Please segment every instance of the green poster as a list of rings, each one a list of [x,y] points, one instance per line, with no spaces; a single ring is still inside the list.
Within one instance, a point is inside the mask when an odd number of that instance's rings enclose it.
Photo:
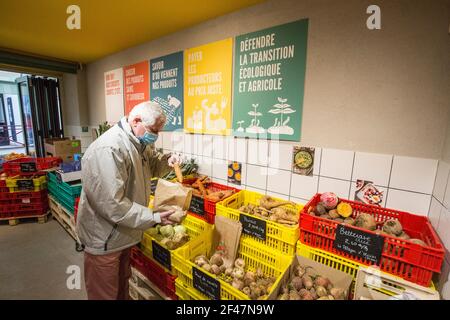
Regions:
[[[234,72],[233,125],[233,132],[235,136],[300,141],[302,118],[306,61],[306,55],[308,20],[304,19],[236,37],[235,45]]]

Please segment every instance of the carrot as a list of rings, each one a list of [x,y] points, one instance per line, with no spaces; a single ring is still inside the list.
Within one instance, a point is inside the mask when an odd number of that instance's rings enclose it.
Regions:
[[[204,197],[208,196],[207,195],[206,189],[205,188],[201,180],[199,178],[197,181],[199,189],[203,196]]]

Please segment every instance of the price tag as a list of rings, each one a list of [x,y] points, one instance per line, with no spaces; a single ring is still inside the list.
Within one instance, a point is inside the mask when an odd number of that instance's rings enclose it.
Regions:
[[[205,215],[204,206],[204,199],[200,197],[196,196],[192,196],[191,202],[190,204],[189,211],[190,211],[196,214],[203,216]]]
[[[27,190],[34,189],[34,184],[32,179],[28,179],[30,180],[17,180],[17,186],[19,189],[20,190]]]
[[[25,204],[29,204],[31,201],[31,199],[29,198],[24,198],[23,200],[22,198],[22,203]]]
[[[156,242],[157,241],[152,240],[152,254],[154,259],[169,270],[171,270],[171,255],[169,250],[163,247]]]
[[[366,232],[342,225],[338,225],[336,231],[336,236],[333,244],[333,248],[364,259],[376,264],[380,263],[384,243],[384,239],[382,236]]]
[[[220,300],[220,282],[216,279],[213,278],[195,267],[192,268],[193,278],[193,284],[194,288],[210,298],[216,300]]]
[[[243,228],[242,231],[243,233],[257,238],[258,239],[265,241],[266,239],[266,221],[254,217],[248,216],[244,214],[240,214],[240,216],[239,220],[241,223]]]
[[[21,165],[20,166],[21,172],[27,173],[32,172],[37,172],[36,162],[24,162],[19,164]]]

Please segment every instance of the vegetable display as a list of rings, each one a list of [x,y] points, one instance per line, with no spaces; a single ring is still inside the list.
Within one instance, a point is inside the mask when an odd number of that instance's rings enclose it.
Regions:
[[[283,287],[281,292],[278,297],[278,300],[345,300],[349,292],[341,288],[335,287],[329,279],[321,275],[312,267],[298,264],[294,270],[293,277],[290,278],[287,285]]]
[[[158,224],[158,225],[147,230],[146,232],[151,236],[163,246],[170,250],[176,249],[180,247],[189,241],[190,237],[187,233],[186,228],[182,225],[168,225],[162,226]]]
[[[292,206],[295,208],[296,204],[290,201],[279,201],[274,199],[269,196],[263,196],[259,201],[259,205],[248,204],[240,207],[238,210],[245,213],[256,216],[262,219],[272,221],[288,226],[293,226],[298,224],[298,220],[299,218],[298,213],[293,214],[290,210],[286,210],[283,206]]]
[[[335,194],[331,192],[328,192],[321,195],[320,202],[315,206],[310,206],[308,213],[323,218],[349,225],[376,232],[377,234],[390,236],[399,238],[403,240],[408,240],[414,243],[425,246],[427,245],[423,240],[412,238],[406,233],[398,219],[391,219],[384,222],[377,222],[371,214],[365,213],[361,213],[355,218],[351,217],[353,213],[352,206],[348,203],[340,201]]]
[[[214,202],[218,202],[234,194],[236,192],[232,189],[228,190],[222,190],[216,191],[208,190],[208,184],[211,182],[208,176],[203,176],[199,178],[192,184],[182,184],[185,186],[192,189],[192,193],[193,195],[202,197],[210,201]]]
[[[245,262],[242,258],[237,258],[234,262],[232,266],[227,267],[224,265],[224,261],[220,253],[214,253],[209,260],[205,255],[198,256],[194,259],[194,263],[199,267],[216,276],[220,279],[228,283],[248,296],[251,300],[263,299],[267,297],[272,287],[276,280],[274,277],[268,277],[263,274],[262,270],[258,268],[255,272],[247,270]]]
[[[197,173],[198,168],[198,164],[196,164],[194,159],[190,159],[190,160],[183,162],[180,166],[181,172],[183,176],[187,176],[192,174]],[[164,176],[163,175],[162,179],[168,180],[172,180],[177,177],[176,176],[175,170],[172,170]]]

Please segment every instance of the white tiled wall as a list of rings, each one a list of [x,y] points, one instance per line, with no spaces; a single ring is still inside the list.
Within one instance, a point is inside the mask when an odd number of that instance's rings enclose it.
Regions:
[[[350,151],[346,151],[333,149],[323,149],[322,152],[321,160],[320,175],[326,177],[340,179],[350,181],[351,179],[353,166],[354,156],[354,152]]]
[[[414,191],[427,194],[431,194],[434,186],[436,175],[438,160],[425,159],[396,156],[393,161],[391,178],[390,182],[390,186],[397,189]]]
[[[433,190],[429,216],[432,224],[438,233],[447,250],[450,250],[450,163],[443,161],[439,161],[437,168],[437,172]]]

